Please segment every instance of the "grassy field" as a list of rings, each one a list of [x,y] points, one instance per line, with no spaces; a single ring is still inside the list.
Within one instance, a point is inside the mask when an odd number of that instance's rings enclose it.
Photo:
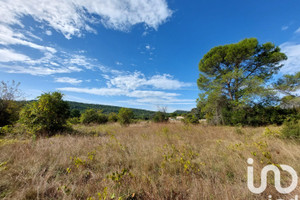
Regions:
[[[61,135],[49,138],[29,139],[23,139],[4,138],[0,139],[0,198],[7,199],[135,199],[223,199],[268,199],[268,195],[272,195],[274,200],[280,198],[276,190],[272,185],[274,181],[270,175],[268,189],[261,195],[254,195],[247,189],[247,158],[252,157],[255,161],[255,176],[258,184],[260,171],[267,163],[291,165],[296,171],[300,173],[300,145],[295,141],[281,139],[276,136],[278,127],[262,128],[248,128],[197,126],[179,124],[163,124],[141,123],[125,127],[115,124],[92,126],[77,125],[72,127],[77,131],[77,135]],[[290,199],[297,194],[300,194],[299,186],[292,194],[281,197],[285,199]],[[289,176],[285,176],[281,183],[289,185]]]

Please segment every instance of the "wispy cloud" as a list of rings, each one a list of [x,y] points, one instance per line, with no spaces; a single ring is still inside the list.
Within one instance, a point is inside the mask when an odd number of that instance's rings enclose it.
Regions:
[[[167,74],[159,75],[155,75],[150,77],[146,77],[143,73],[137,71],[133,73],[125,73],[113,76],[109,76],[107,75],[103,77],[108,80],[107,81],[107,85],[110,87],[115,87],[124,89],[129,90],[134,90],[141,87],[145,86],[149,86],[157,89],[170,90],[175,90],[180,89],[184,87],[189,87],[193,84],[189,83],[181,82],[177,80],[174,79],[172,75]]]
[[[65,77],[56,77],[55,80],[55,82],[62,83],[67,83],[75,85],[82,83],[84,81],[75,78]]]
[[[128,72],[121,72],[117,75],[106,74],[102,76],[106,81],[106,87],[96,88],[86,88],[70,87],[56,88],[59,90],[69,92],[83,93],[96,95],[103,96],[124,96],[130,99],[119,101],[120,102],[126,103],[134,105],[145,105],[149,104],[154,105],[167,105],[171,104],[178,105],[195,105],[195,99],[180,99],[181,94],[174,92],[168,92],[165,90],[177,90],[192,86],[192,84],[178,81],[168,74],[158,75],[147,77],[142,73],[137,71],[132,73]]]
[[[8,25],[0,24],[0,44],[5,46],[14,45],[20,45],[25,46],[42,51],[50,52],[52,53],[56,53],[56,49],[55,48],[42,45],[35,43],[30,41],[30,37],[32,37],[36,39],[38,39],[38,37],[29,32],[26,32],[27,35],[16,30],[12,30]],[[0,4],[1,6],[1,2]]]
[[[149,0],[145,1],[137,0],[129,0],[125,1],[121,0],[76,0],[72,1],[68,0],[63,1],[57,0],[48,1],[44,0],[25,0],[27,1],[19,0],[12,1],[8,0],[4,0],[0,2],[0,11],[1,15],[0,22],[6,24],[24,26],[21,20],[23,16],[30,16],[37,21],[51,27],[55,30],[62,33],[65,37],[69,39],[73,36],[81,36],[83,31],[92,32],[97,32],[92,26],[95,24],[100,23],[109,28],[124,31],[130,30],[131,26],[141,23],[143,23],[148,27],[156,29],[172,15],[172,11],[169,9],[165,0]]]
[[[27,56],[19,53],[17,53],[13,50],[9,49],[0,49],[0,62],[10,62],[23,61],[27,61],[31,59]]]
[[[116,65],[119,65],[120,66],[124,64],[118,61],[116,61]]]
[[[300,27],[294,32],[297,34],[299,34],[300,32]]]
[[[282,63],[285,65],[282,67],[281,72],[285,74],[289,74],[294,73],[300,71],[300,43],[297,43],[287,42],[280,45],[282,52],[283,52],[287,55],[288,59]]]
[[[56,74],[62,74],[75,72],[79,72],[83,69],[76,67],[69,66],[71,67],[50,67],[30,66],[14,65],[6,66],[8,65],[1,65],[0,63],[0,68],[4,69],[7,73],[26,74],[34,75],[36,76],[40,76]]]
[[[46,35],[51,36],[52,34],[53,33],[49,30],[46,30],[45,33]]]
[[[287,30],[289,27],[290,26],[284,25],[286,26],[282,26],[281,29],[283,31]]]

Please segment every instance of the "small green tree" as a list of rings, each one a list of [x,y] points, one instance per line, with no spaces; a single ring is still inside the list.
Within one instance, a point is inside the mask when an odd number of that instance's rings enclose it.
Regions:
[[[70,114],[69,104],[63,100],[63,94],[59,92],[55,92],[51,93],[45,93],[38,97],[37,101],[27,104],[22,110],[20,114],[22,123],[35,133],[45,134],[50,136],[60,131],[64,131],[66,127],[68,118]]]
[[[115,113],[113,112],[109,114],[108,117],[108,121],[111,122],[117,122],[118,120],[118,115]]]
[[[133,111],[131,109],[127,108],[122,108],[119,110],[118,117],[118,121],[119,121],[121,125],[129,125],[131,122],[134,116]]]
[[[188,114],[184,116],[186,117],[184,117],[183,122],[186,124],[199,124],[199,120],[196,116],[191,113]]]
[[[157,123],[161,123],[166,122],[168,121],[168,117],[166,113],[161,111],[157,111],[159,112],[156,112],[153,118],[153,121]]]
[[[96,110],[94,109],[88,109],[84,111],[81,115],[80,119],[81,123],[85,124],[96,123],[97,123],[98,119],[98,114]]]
[[[99,124],[103,124],[107,122],[108,121],[108,117],[104,114],[103,114],[101,110],[90,109],[86,109],[82,114],[80,119],[81,123],[86,124],[95,123]]]

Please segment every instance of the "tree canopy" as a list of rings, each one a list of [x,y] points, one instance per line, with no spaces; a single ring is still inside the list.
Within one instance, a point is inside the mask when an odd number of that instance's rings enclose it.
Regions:
[[[34,102],[28,104],[22,109],[21,114],[21,121],[29,128],[35,133],[40,133],[48,135],[52,135],[57,132],[65,130],[66,125],[66,121],[70,114],[69,104],[62,100],[63,94],[56,92],[52,93],[45,93],[38,97],[38,100]]]
[[[222,122],[222,107],[229,103],[233,107],[237,107],[249,104],[250,102],[262,97],[269,97],[273,90],[268,89],[266,84],[272,77],[282,66],[281,61],[288,59],[285,54],[281,52],[279,47],[269,42],[263,44],[259,44],[258,40],[254,38],[248,38],[237,43],[214,47],[202,58],[199,64],[200,76],[197,82],[198,86],[202,93],[199,95],[198,104],[202,111],[206,113],[208,118],[215,118],[216,122],[218,123]]]

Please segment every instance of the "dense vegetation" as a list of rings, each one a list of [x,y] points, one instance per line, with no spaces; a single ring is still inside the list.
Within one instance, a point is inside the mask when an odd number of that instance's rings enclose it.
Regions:
[[[47,135],[52,135],[58,132],[63,132],[66,128],[67,120],[70,115],[70,111],[68,103],[62,100],[63,95],[57,91],[52,93],[46,93],[38,97],[38,100],[28,104],[21,110],[20,115],[20,121],[27,127],[28,127],[31,132],[36,133]]]
[[[299,97],[294,92],[300,89],[300,72],[293,75],[286,75],[281,79],[274,83],[272,79],[274,74],[278,72],[282,66],[281,61],[288,59],[285,54],[280,52],[280,48],[271,43],[259,44],[256,38],[249,38],[241,41],[235,44],[231,44],[212,48],[201,60],[199,64],[200,76],[197,83],[201,92],[198,99],[198,113],[203,116],[212,124],[235,125],[241,125],[260,126],[272,124],[280,125],[285,121],[292,117],[296,120],[300,119],[299,109],[300,105]],[[288,95],[279,100],[278,92]]]
[[[114,106],[105,105],[93,104],[81,103],[68,101],[71,110],[74,109],[76,109],[82,112],[88,109],[91,109],[102,110],[103,114],[116,113],[118,113],[121,108],[122,107]],[[141,109],[130,109],[133,111],[135,119],[145,119],[143,120],[151,119],[155,112]]]

